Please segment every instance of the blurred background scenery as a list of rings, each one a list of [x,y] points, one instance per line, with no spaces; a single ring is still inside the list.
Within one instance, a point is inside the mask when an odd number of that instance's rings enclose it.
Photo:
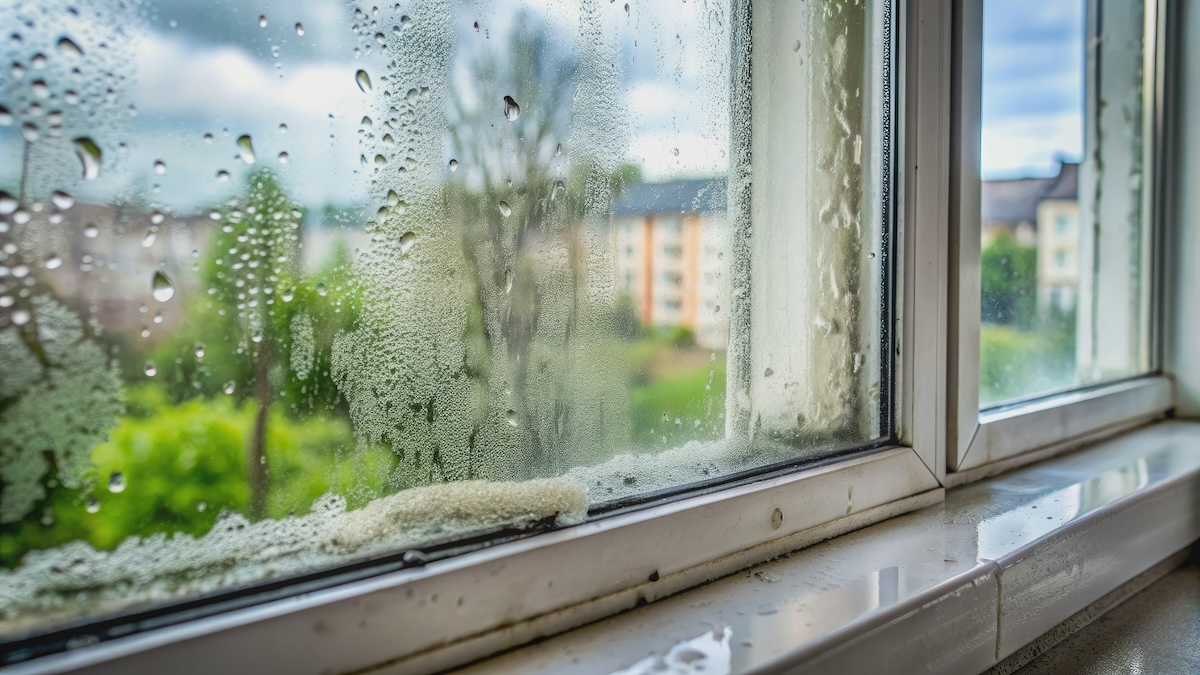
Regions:
[[[223,512],[259,519],[303,514],[327,492],[344,497],[350,508],[408,487],[450,480],[513,480],[556,475],[627,453],[645,454],[724,438],[729,232],[725,203],[729,122],[729,9],[725,2],[461,2],[383,5],[307,0],[269,6],[249,0],[161,0],[145,3],[6,1],[0,12],[0,237],[0,567],[16,567],[26,553],[80,539],[107,550],[133,535],[207,532]],[[1082,153],[1082,3],[990,3],[985,57],[982,400],[989,403],[1068,385],[1073,377],[1077,163]]]

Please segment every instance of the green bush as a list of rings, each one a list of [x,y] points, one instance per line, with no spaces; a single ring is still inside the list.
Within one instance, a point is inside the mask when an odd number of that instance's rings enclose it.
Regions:
[[[1026,331],[1009,326],[985,325],[981,330],[980,375],[980,401],[983,405],[1071,386],[1077,381],[1074,342],[1074,322],[1065,317],[1054,317],[1041,320],[1036,330]]]
[[[145,385],[128,391],[130,414],[122,416],[106,442],[95,447],[91,457],[97,480],[90,490],[51,489],[39,523],[32,517],[0,533],[0,560],[13,567],[24,553],[81,539],[100,549],[111,549],[130,536],[170,533],[204,534],[223,510],[246,512],[249,498],[246,477],[247,448],[257,410],[252,400],[238,405],[232,396],[194,399],[171,405],[161,386]],[[396,458],[387,448],[359,448],[347,420],[322,414],[300,419],[285,414],[280,403],[271,408],[266,447],[271,487],[267,516],[276,517],[307,512],[315,499],[330,491],[346,497],[352,509],[382,493]],[[116,472],[125,489],[111,492],[109,482]],[[92,514],[87,507],[92,499],[100,509]]]

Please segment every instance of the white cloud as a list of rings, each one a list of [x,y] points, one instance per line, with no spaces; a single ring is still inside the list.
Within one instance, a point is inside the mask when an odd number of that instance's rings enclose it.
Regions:
[[[1077,160],[1082,154],[1082,117],[1079,113],[1065,112],[1038,116],[1015,117],[987,125],[982,130],[982,173],[985,178],[1037,173],[1046,175],[1053,174],[1059,155]]]

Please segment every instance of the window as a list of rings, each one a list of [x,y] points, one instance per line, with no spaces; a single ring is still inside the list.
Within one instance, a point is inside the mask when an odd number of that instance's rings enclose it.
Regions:
[[[1071,220],[1069,216],[1065,215],[1057,215],[1054,220],[1055,233],[1060,236],[1064,236],[1070,233],[1069,232],[1071,227]]]
[[[466,3],[360,6],[332,0],[268,8],[241,0],[227,14],[164,1],[155,10],[51,3],[0,7],[0,23],[13,29],[0,48],[12,72],[0,86],[0,154],[20,160],[0,165],[0,364],[0,639],[63,645],[85,625],[192,600],[236,600],[264,585],[369,569],[372,562],[401,568],[681,494],[691,487],[893,444],[891,217],[891,4],[864,1],[836,13],[780,2],[748,17],[733,3],[559,5],[515,0],[492,12]],[[649,271],[636,303],[614,283],[654,266],[653,256],[619,263],[614,216],[645,220],[666,211],[673,242],[661,248],[694,278],[718,273],[724,283],[711,305],[665,296]],[[820,517],[825,521],[937,485],[924,468]],[[713,257],[683,220],[728,223]],[[903,448],[878,455],[879,467],[922,460]],[[754,537],[775,536],[818,516],[797,514]],[[775,55],[752,61],[741,46],[753,20],[756,47]],[[751,68],[756,82],[788,82],[775,96],[748,87]],[[732,184],[733,170],[779,179]],[[651,313],[655,305],[675,313],[669,323]]]
[[[178,640],[152,627],[183,623],[193,646],[235,630],[313,637],[355,626],[354,647],[305,668],[350,673],[445,649],[447,667],[596,616],[573,607],[615,612],[752,564],[760,552],[941,500],[946,486],[1162,415],[1175,401],[1157,354],[1160,129],[1164,51],[1158,1],[1114,0],[943,2],[633,2],[513,0],[385,3],[229,1],[216,10],[181,0],[110,2],[0,4],[0,158],[0,221],[0,665],[48,657],[119,659],[86,646],[135,633],[139,650],[168,649]],[[362,618],[381,605],[422,617],[397,630]]]
[[[980,367],[980,403],[984,406],[1127,377],[1149,371],[1147,313],[1150,274],[1144,255],[1150,246],[1140,179],[1144,168],[1143,2],[1133,0],[1101,2],[1080,0],[1058,3],[990,0],[984,3],[983,34],[981,219],[991,222],[1033,221],[1036,235],[1030,243],[1003,230],[981,248],[982,316]],[[1045,301],[1053,287],[1073,290],[1074,305]],[[1070,229],[1071,213],[1085,225]]]
[[[1034,450],[1050,452],[1064,444],[1153,419],[1172,406],[1170,382],[1158,372],[1155,332],[1159,331],[1156,250],[1167,222],[1155,217],[1160,191],[1154,180],[1161,157],[1161,95],[1166,49],[1162,40],[1162,3],[1136,0],[1083,1],[1048,4],[994,1],[966,6],[956,18],[955,125],[951,210],[952,340],[950,351],[952,420],[948,427],[948,481],[969,480],[970,470],[1027,459]]]

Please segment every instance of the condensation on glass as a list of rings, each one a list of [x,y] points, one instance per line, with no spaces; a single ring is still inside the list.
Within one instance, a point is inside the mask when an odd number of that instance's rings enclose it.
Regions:
[[[981,305],[980,402],[985,407],[1133,376],[1150,370],[1150,244],[1149,194],[1142,182],[1148,161],[1149,81],[1144,35],[1146,6],[1141,0],[1074,0],[1049,4],[1031,0],[987,0],[984,13],[981,219]]]
[[[22,636],[75,620],[254,584],[364,558],[407,551],[499,529],[581,522],[591,507],[881,438],[883,237],[884,2],[805,3],[657,2],[502,2],[304,3],[71,2],[1,3],[0,156],[0,608],[0,636]]]

